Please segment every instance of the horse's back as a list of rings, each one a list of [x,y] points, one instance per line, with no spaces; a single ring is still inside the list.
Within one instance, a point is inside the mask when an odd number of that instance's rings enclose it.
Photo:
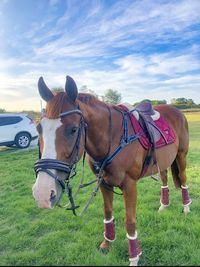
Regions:
[[[174,130],[175,134],[179,141],[179,150],[181,150],[187,152],[188,150],[189,142],[188,125],[187,120],[184,114],[179,110],[173,106],[171,105],[159,105],[154,107],[154,109],[158,111],[166,120],[172,128]]]

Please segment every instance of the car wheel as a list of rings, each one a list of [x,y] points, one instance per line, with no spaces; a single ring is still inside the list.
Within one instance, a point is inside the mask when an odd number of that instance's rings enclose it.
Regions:
[[[18,148],[26,148],[30,145],[31,139],[30,135],[27,133],[21,133],[17,135],[15,139],[15,143]]]

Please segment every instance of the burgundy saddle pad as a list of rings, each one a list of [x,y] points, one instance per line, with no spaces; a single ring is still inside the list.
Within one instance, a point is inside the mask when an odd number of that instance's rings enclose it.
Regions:
[[[156,148],[160,148],[166,145],[171,144],[175,142],[175,136],[174,132],[166,120],[165,120],[163,116],[159,116],[161,117],[157,120],[153,122],[154,124],[159,130],[155,130],[157,129],[153,126],[150,127],[155,129],[152,130],[155,132],[157,132],[157,136],[155,146]],[[149,140],[148,135],[142,127],[140,123],[135,117],[128,109],[128,108],[122,105],[119,106],[125,111],[128,111],[128,114],[133,128],[135,133],[140,133],[140,137],[139,140],[141,144],[146,150],[150,148],[151,146],[151,144]]]

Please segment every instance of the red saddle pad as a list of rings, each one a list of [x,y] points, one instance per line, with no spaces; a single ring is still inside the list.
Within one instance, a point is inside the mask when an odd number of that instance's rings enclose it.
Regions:
[[[161,117],[157,120],[153,122],[156,126],[162,133],[161,135],[160,133],[160,138],[156,143],[156,148],[159,148],[169,144],[171,144],[175,142],[175,136],[174,132],[167,122],[164,118],[165,117],[159,116]],[[147,135],[139,122],[131,112],[129,112],[129,117],[133,128],[135,133],[140,133],[141,137],[140,136],[139,140],[141,144],[146,150],[150,148],[151,146],[151,144]],[[128,108],[124,106],[120,105],[123,109],[123,110],[128,111]]]

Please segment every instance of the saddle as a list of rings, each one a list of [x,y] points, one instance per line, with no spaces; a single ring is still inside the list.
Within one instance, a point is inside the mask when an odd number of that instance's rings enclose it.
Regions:
[[[136,106],[136,110],[140,113],[141,113],[148,118],[152,116],[153,114],[154,116],[154,111],[151,103],[149,102],[143,102],[141,103]]]
[[[155,148],[156,143],[160,138],[161,133],[157,127],[156,126],[152,117],[154,114],[155,116],[155,111],[153,108],[151,103],[149,102],[142,102],[135,107],[135,109],[139,114],[139,121],[142,127],[147,135],[152,146]]]
[[[158,167],[157,163],[155,149],[159,148],[172,143],[175,141],[175,136],[173,131],[165,119],[160,114],[158,111],[154,110],[151,103],[146,101],[141,103],[134,107],[126,103],[121,105],[122,110],[127,111],[133,128],[135,133],[140,133],[141,137],[140,136],[139,140],[142,146],[147,150],[147,154],[143,166],[141,176],[142,177],[145,173],[152,160]]]
[[[154,164],[158,163],[157,162],[155,152],[156,144],[156,140],[160,138],[160,132],[153,126],[155,126],[152,116],[155,112],[154,111],[151,103],[149,102],[143,102],[139,104],[138,104],[135,109],[139,114],[139,122],[144,131],[148,138],[151,145],[148,151],[147,155],[143,164],[143,170],[141,174],[143,176],[151,162],[153,159]]]

